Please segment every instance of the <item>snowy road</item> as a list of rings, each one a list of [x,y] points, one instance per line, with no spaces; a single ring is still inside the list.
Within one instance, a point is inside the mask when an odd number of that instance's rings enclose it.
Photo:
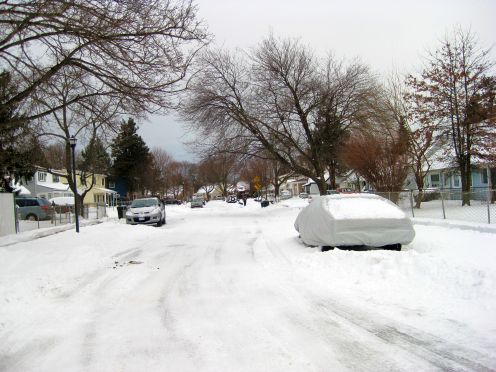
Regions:
[[[473,371],[496,370],[495,274],[493,267],[495,234],[489,233],[417,226],[417,239],[402,252],[356,252],[334,251],[323,253],[300,244],[292,225],[299,208],[276,206],[262,209],[250,200],[247,207],[212,201],[204,209],[168,208],[168,224],[162,227],[128,226],[114,222],[84,228],[77,237],[72,230],[34,241],[0,248],[0,371],[295,371],[462,370]],[[483,260],[465,260],[461,253],[447,259],[442,247],[428,247],[437,233],[449,240],[449,230],[453,242],[474,239],[481,245]]]

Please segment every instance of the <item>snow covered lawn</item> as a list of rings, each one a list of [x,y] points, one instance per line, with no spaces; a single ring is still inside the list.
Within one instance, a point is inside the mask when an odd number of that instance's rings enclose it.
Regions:
[[[192,209],[187,206],[167,206],[167,225],[160,228],[128,225],[114,219],[96,225],[82,226],[79,236],[72,229],[51,235],[30,232],[0,239],[0,371],[235,371],[426,370],[496,370],[496,228],[489,225],[465,224],[423,219],[415,219],[416,238],[401,251],[321,251],[301,244],[292,224],[306,201],[291,199],[265,208],[250,199],[246,207],[221,201],[209,202],[204,209]]]

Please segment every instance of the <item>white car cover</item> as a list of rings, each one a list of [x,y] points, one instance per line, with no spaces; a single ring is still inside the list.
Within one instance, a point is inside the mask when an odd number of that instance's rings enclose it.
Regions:
[[[369,194],[336,194],[338,195],[320,196],[314,197],[311,203],[301,211],[297,217],[294,225],[304,243],[313,246],[347,246],[362,245],[374,247],[379,247],[392,244],[408,244],[416,237],[411,221],[400,208],[390,201],[377,195]]]

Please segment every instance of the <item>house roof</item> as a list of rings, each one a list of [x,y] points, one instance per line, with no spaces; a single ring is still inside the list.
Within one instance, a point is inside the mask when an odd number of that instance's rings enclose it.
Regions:
[[[94,187],[93,189],[101,191],[104,191],[106,193],[110,193],[117,194],[117,191],[105,188],[99,187]]]
[[[49,188],[55,191],[66,191],[69,189],[69,185],[68,184],[64,184],[60,182],[53,183],[51,182],[42,182],[44,183],[39,183],[39,186],[43,186],[44,187]]]

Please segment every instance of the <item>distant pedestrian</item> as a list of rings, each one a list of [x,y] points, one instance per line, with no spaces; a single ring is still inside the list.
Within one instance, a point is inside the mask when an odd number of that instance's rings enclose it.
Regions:
[[[247,200],[247,195],[245,194],[242,195],[243,205],[246,206]]]

